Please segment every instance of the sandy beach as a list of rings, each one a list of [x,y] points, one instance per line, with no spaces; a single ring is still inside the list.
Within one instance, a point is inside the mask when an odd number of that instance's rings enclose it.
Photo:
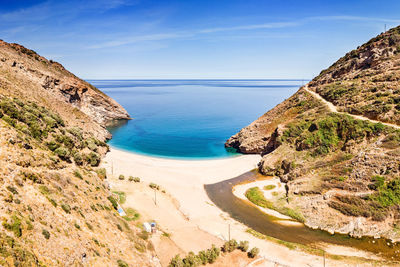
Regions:
[[[230,158],[206,160],[178,160],[152,157],[140,155],[112,148],[101,165],[107,169],[109,183],[112,189],[126,192],[126,202],[123,207],[131,207],[139,211],[144,218],[156,220],[162,230],[170,234],[168,242],[174,245],[174,249],[154,237],[153,241],[157,252],[163,251],[164,255],[159,255],[164,266],[167,259],[179,252],[197,251],[208,248],[213,244],[219,245],[228,239],[228,230],[229,224],[231,237],[237,240],[248,240],[251,247],[255,246],[260,248],[260,256],[265,257],[265,264],[260,266],[272,266],[274,262],[289,266],[321,266],[323,261],[322,257],[308,254],[304,252],[290,249],[271,241],[261,240],[246,232],[246,226],[230,218],[228,214],[222,211],[211,202],[204,189],[204,184],[209,184],[232,178],[256,168],[257,164],[260,159],[260,155],[243,155]],[[147,185],[152,182],[158,184],[165,193],[157,190],[157,206],[154,200],[154,191]],[[343,262],[335,261],[329,259],[329,266],[347,266]],[[141,177],[141,183],[128,182],[128,176]],[[368,256],[366,252],[354,251],[353,256]],[[125,175],[125,180],[117,179],[120,174]]]

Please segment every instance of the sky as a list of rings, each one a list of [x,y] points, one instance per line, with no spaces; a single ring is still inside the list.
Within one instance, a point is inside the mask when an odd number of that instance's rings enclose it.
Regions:
[[[311,79],[346,53],[384,31],[385,23],[388,29],[400,24],[400,0],[347,0],[325,1],[303,0],[102,0],[74,0],[70,1],[48,0],[44,1],[0,0],[0,39],[21,44],[48,58],[59,62],[76,75],[85,79]]]

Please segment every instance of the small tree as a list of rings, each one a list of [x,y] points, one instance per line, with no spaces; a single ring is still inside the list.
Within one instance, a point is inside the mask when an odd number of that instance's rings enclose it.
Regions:
[[[252,248],[248,253],[248,257],[253,258],[255,258],[259,253],[259,249],[256,247]]]
[[[188,266],[192,267],[199,266],[201,262],[200,258],[192,252],[189,252],[187,256],[183,259],[183,263],[185,267]]]
[[[223,251],[226,252],[233,252],[238,246],[238,244],[236,240],[235,239],[231,239],[231,240],[224,243],[223,247]]]
[[[208,255],[206,251],[203,250],[199,252],[198,255],[198,256],[200,260],[202,265],[206,265],[208,262]]]
[[[167,266],[170,267],[184,267],[184,264],[182,260],[179,255],[177,255],[173,258],[172,259],[169,265]]]
[[[247,241],[240,241],[238,248],[242,251],[244,252],[248,252],[247,251],[249,248],[249,242]]]

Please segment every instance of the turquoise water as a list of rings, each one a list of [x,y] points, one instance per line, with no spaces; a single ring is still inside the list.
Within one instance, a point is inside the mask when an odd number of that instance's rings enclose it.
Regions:
[[[133,152],[153,156],[192,159],[205,158],[217,158],[235,156],[235,152],[225,150],[224,145],[225,141],[231,136],[282,101],[292,95],[302,84],[302,80],[91,80],[90,82],[121,104],[130,114],[134,119],[109,128],[114,137],[108,142],[111,146]]]

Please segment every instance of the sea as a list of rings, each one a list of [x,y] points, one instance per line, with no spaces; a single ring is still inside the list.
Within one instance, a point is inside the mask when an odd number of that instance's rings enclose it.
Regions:
[[[228,138],[275,106],[295,93],[304,82],[300,80],[288,80],[271,79],[267,80],[88,80],[95,86],[114,99],[126,109],[133,119],[116,123],[108,128],[113,136],[108,145],[113,147],[135,153],[156,157],[183,159],[203,159],[231,157],[238,155],[234,150],[225,148],[224,144]]]

